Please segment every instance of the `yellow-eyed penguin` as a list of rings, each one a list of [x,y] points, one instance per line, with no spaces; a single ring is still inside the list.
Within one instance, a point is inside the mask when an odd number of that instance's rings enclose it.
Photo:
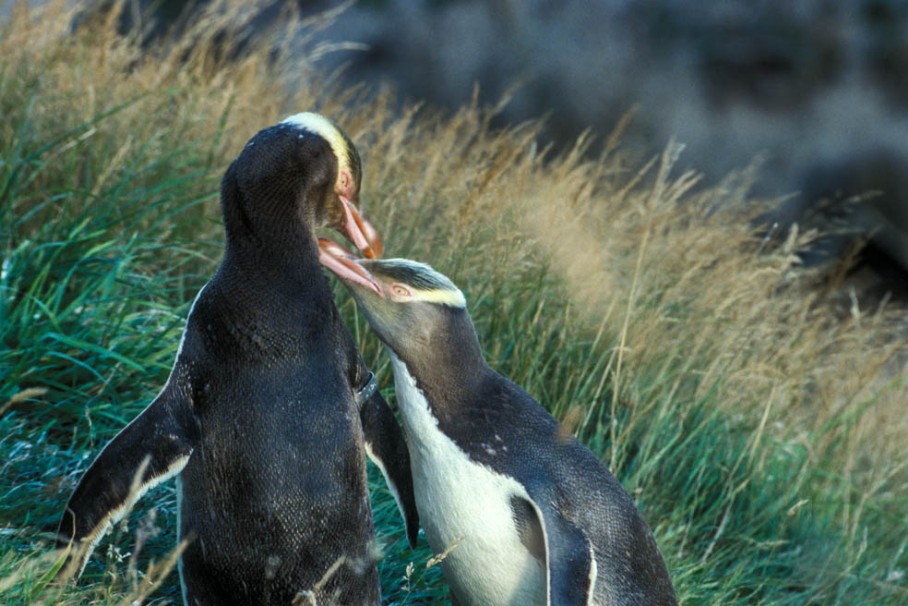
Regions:
[[[181,537],[189,542],[179,561],[184,601],[188,606],[287,605],[302,597],[320,604],[380,604],[380,591],[374,555],[374,529],[366,480],[364,451],[377,461],[404,512],[409,538],[414,543],[418,526],[406,446],[395,418],[378,391],[336,309],[322,264],[333,265],[334,258],[320,251],[314,229],[326,225],[340,230],[368,257],[380,253],[379,235],[361,216],[356,206],[361,176],[360,158],[350,139],[333,123],[317,114],[303,112],[255,134],[225,173],[220,190],[227,249],[218,269],[193,302],[171,376],[154,401],[104,448],[78,483],[58,526],[58,546],[71,549],[68,569],[78,576],[97,541],[150,487],[177,475]],[[345,266],[335,264],[334,271],[345,276]],[[363,279],[347,270],[346,279]]]
[[[492,370],[484,359],[461,291],[447,278],[422,263],[401,259],[356,261],[348,258],[347,263],[361,268],[358,282],[341,276],[391,356],[398,402],[410,452],[417,509],[430,546],[437,553],[449,551],[441,566],[452,590],[454,603],[463,606],[581,606],[667,606],[677,604],[670,578],[651,532],[630,497],[591,451],[561,429],[555,419],[520,387]],[[346,252],[326,242],[323,248],[341,259]]]

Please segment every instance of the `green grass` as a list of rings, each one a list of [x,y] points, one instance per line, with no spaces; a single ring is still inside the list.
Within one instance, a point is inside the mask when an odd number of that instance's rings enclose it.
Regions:
[[[174,486],[158,486],[99,546],[78,587],[47,588],[53,532],[69,493],[100,448],[148,403],[166,379],[191,300],[219,262],[222,237],[216,197],[220,176],[249,136],[292,112],[315,108],[337,118],[356,140],[365,159],[364,206],[386,238],[387,256],[407,256],[430,262],[463,287],[489,363],[527,388],[609,465],[635,499],[653,528],[684,604],[908,604],[908,477],[904,444],[908,435],[905,317],[852,304],[842,310],[834,286],[799,268],[793,255],[812,235],[761,245],[746,221],[764,205],[747,197],[748,173],[714,187],[698,187],[691,175],[672,175],[672,149],[647,167],[629,167],[611,141],[593,161],[588,141],[560,157],[535,149],[536,123],[495,132],[488,126],[494,111],[470,106],[447,118],[416,110],[395,118],[388,98],[365,101],[359,92],[327,87],[306,58],[288,62],[261,50],[223,66],[205,48],[219,22],[214,16],[198,26],[199,51],[179,49],[142,61],[135,48],[101,27],[88,37],[67,35],[68,17],[59,5],[41,18],[24,12],[0,33],[0,594],[2,603],[122,604],[150,592],[147,603],[179,603],[178,580],[166,559],[176,545]],[[410,552],[392,499],[371,469],[376,525],[385,556],[380,565],[385,599],[396,604],[444,604],[448,590],[425,542]],[[344,291],[336,288],[338,305],[391,402],[390,365]]]

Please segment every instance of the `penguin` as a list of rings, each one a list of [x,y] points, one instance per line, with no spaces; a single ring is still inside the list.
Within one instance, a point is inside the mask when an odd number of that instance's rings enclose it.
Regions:
[[[380,593],[364,453],[374,459],[386,478],[402,512],[411,544],[415,543],[418,526],[406,445],[399,424],[378,390],[338,312],[322,265],[334,262],[320,250],[314,229],[327,225],[341,231],[366,256],[381,254],[381,239],[356,206],[361,180],[361,162],[353,142],[332,122],[318,114],[302,112],[256,134],[226,170],[220,196],[226,237],[224,256],[214,274],[194,299],[171,374],[156,398],[104,448],[78,482],[58,526],[58,546],[69,550],[64,575],[78,577],[98,540],[150,487],[177,477],[179,532],[185,544],[178,563],[185,605],[289,605],[301,599],[320,604],[380,604]]]
[[[404,259],[356,260],[347,258],[347,263],[361,267],[358,281],[342,278],[391,358],[398,405],[411,459],[416,505],[425,534],[434,553],[445,555],[441,565],[452,592],[452,602],[461,606],[547,605],[552,606],[667,606],[677,604],[669,574],[652,534],[632,499],[594,454],[559,426],[558,422],[522,388],[493,370],[485,361],[461,291],[448,278],[424,264]],[[328,244],[324,247],[340,259],[346,254],[342,248]]]

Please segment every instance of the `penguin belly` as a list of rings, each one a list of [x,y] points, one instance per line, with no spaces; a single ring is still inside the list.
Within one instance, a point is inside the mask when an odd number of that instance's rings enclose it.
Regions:
[[[180,535],[189,541],[180,560],[184,595],[189,606],[263,605],[289,605],[300,591],[314,591],[319,605],[380,604],[377,570],[369,554],[373,528],[365,482],[365,462],[355,436],[355,412],[342,409],[324,413],[313,402],[294,366],[288,364],[265,371],[241,369],[230,376],[227,372],[211,377],[206,399],[197,398],[201,431],[194,454],[180,476]],[[325,381],[321,394],[326,401],[344,402],[331,381]],[[342,557],[344,562],[320,584],[320,579]]]
[[[511,506],[512,497],[529,498],[524,487],[515,480],[473,460],[457,444],[441,431],[428,403],[404,364],[392,355],[397,395],[410,451],[415,499],[421,522],[431,548],[437,554],[450,551],[440,564],[460,606],[532,606],[546,602],[546,576],[544,564],[533,556],[521,541]]]

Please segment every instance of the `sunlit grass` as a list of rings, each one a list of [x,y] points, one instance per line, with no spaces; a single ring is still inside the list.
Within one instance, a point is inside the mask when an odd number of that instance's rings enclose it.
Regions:
[[[908,423],[904,316],[854,303],[842,310],[818,276],[798,267],[797,252],[813,235],[793,233],[783,242],[762,241],[747,221],[766,207],[748,196],[748,172],[709,188],[673,170],[674,146],[643,167],[628,166],[611,140],[597,153],[587,139],[560,157],[537,148],[535,123],[496,131],[488,126],[495,110],[470,106],[447,118],[416,110],[396,116],[388,99],[343,90],[319,74],[306,52],[286,60],[268,39],[226,64],[210,46],[223,24],[244,17],[240,7],[199,20],[192,47],[177,45],[143,56],[132,42],[112,35],[112,20],[75,36],[62,2],[42,12],[18,10],[0,33],[0,335],[0,602],[130,604],[160,580],[149,603],[180,602],[178,581],[166,563],[176,544],[173,486],[159,486],[99,546],[78,587],[48,587],[53,530],[74,484],[102,446],[158,392],[171,366],[190,301],[218,263],[222,237],[217,200],[219,177],[250,135],[294,112],[314,109],[335,117],[355,139],[365,160],[364,207],[386,238],[387,254],[429,261],[463,288],[489,363],[527,388],[607,463],[640,505],[664,552],[680,597],[686,604],[906,604],[908,490],[905,447]],[[376,524],[385,557],[380,565],[385,599],[401,604],[443,603],[448,591],[426,545],[409,551],[393,501],[372,469]],[[343,289],[336,288],[340,308],[392,402],[389,363]]]

